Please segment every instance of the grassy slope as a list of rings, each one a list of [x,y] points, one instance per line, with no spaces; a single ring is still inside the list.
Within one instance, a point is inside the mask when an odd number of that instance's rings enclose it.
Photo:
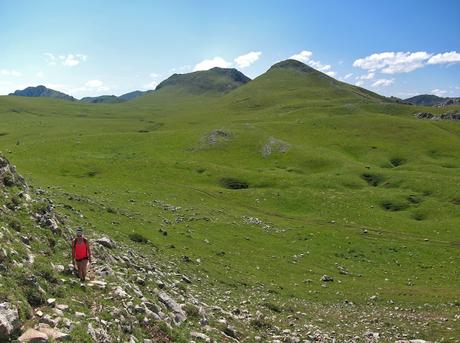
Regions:
[[[247,287],[262,284],[278,303],[294,297],[320,304],[338,304],[346,300],[365,305],[371,295],[378,295],[378,304],[384,309],[390,300],[399,306],[415,307],[427,303],[435,305],[434,315],[444,315],[446,304],[458,301],[459,275],[459,245],[460,151],[454,148],[460,144],[460,126],[457,122],[416,120],[410,114],[427,108],[387,103],[358,89],[315,74],[307,76],[295,70],[275,69],[223,97],[209,96],[195,97],[183,91],[165,90],[119,105],[88,105],[49,100],[14,97],[0,97],[0,147],[28,178],[38,185],[60,186],[54,190],[55,198],[81,209],[89,222],[101,230],[123,235],[132,231],[141,232],[153,240],[165,256],[200,258],[202,263],[184,266],[208,274],[211,281],[245,298]],[[152,205],[155,198],[185,208],[197,220],[168,224],[165,219],[175,220],[177,216]],[[264,159],[261,151],[271,136],[290,145],[288,153],[274,152]],[[249,182],[251,188],[243,190],[224,190],[218,181],[223,177],[235,177]],[[88,197],[120,212],[116,215],[70,199],[67,193]],[[224,129],[232,134],[232,139],[209,146],[203,138],[214,129]],[[256,217],[270,224],[270,228],[245,224],[241,216]],[[427,338],[444,333],[443,324],[436,328],[419,328]],[[374,188],[361,177],[365,172],[382,180]],[[323,288],[319,280],[323,274],[332,275],[336,281]],[[336,263],[347,268],[352,275],[340,275]],[[169,232],[166,237],[157,232],[161,226]],[[401,166],[393,167],[390,160],[402,160]],[[381,204],[394,209],[399,211],[386,211]]]

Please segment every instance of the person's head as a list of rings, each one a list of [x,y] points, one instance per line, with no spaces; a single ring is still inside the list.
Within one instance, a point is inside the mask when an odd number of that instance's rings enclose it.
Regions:
[[[78,237],[82,237],[83,235],[83,231],[81,227],[78,227],[76,231],[76,236]]]

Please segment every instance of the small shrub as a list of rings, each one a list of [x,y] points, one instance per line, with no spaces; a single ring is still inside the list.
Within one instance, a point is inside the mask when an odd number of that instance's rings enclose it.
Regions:
[[[28,287],[25,293],[27,301],[32,307],[37,307],[42,305],[45,304],[45,298],[43,294],[39,292],[37,288],[33,287]]]
[[[186,304],[184,309],[187,315],[187,317],[191,318],[195,318],[195,319],[200,317],[199,311],[198,307],[192,304]]]
[[[453,198],[451,201],[452,204],[456,205],[460,205],[460,197],[455,197],[457,198]]]
[[[233,178],[221,178],[220,181],[221,186],[228,189],[245,189],[249,188],[249,184],[245,181],[240,180]]]
[[[360,176],[371,186],[377,187],[384,179],[382,176],[374,174],[368,173],[364,173]]]
[[[255,328],[259,330],[270,329],[272,328],[272,325],[268,320],[261,318],[257,319],[253,319],[250,321],[250,325]]]
[[[407,198],[408,201],[413,204],[418,204],[422,202],[422,199],[419,197],[415,195],[409,195]]]
[[[129,235],[130,240],[134,242],[139,243],[145,244],[149,242],[149,240],[144,236],[138,233],[133,233]]]
[[[411,214],[411,216],[412,218],[417,221],[421,221],[426,219],[426,215],[422,213],[418,212]]]
[[[403,203],[390,201],[384,201],[381,203],[381,207],[386,210],[388,211],[392,211],[394,212],[403,210],[408,207],[407,206],[407,205]]]
[[[15,218],[11,218],[9,222],[9,226],[14,230],[18,232],[20,232],[22,227],[22,224],[19,219]]]
[[[277,305],[272,303],[266,302],[267,303],[263,303],[263,307],[264,306],[272,311],[277,313],[281,313],[282,311],[282,309]]]
[[[397,167],[402,165],[406,163],[406,160],[402,158],[396,157],[391,159],[390,160],[390,165],[393,167]]]
[[[3,177],[3,182],[5,186],[11,187],[15,185],[15,183],[14,176],[10,173],[6,173]]]
[[[47,264],[37,264],[36,269],[37,267],[36,275],[37,275],[43,278],[49,282],[49,283],[56,284],[58,283],[58,280],[55,275],[54,272],[51,267]]]

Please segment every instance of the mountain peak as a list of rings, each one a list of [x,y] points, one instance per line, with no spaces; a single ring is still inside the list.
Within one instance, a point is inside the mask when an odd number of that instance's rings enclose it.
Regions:
[[[161,89],[175,89],[194,94],[211,93],[225,93],[234,89],[250,81],[248,77],[236,69],[230,68],[225,68],[215,67],[211,69],[202,71],[197,71],[185,74],[174,74],[159,84],[155,90],[157,91]]]
[[[317,70],[297,60],[292,59],[288,59],[277,63],[272,66],[269,70],[283,69],[287,69],[300,71],[306,73],[311,73],[315,72],[320,73]]]
[[[50,89],[43,85],[39,85],[35,87],[28,87],[22,90],[17,90],[13,93],[8,94],[11,96],[16,96],[37,97],[46,97],[64,100],[75,101],[76,99],[64,93],[51,89]]]

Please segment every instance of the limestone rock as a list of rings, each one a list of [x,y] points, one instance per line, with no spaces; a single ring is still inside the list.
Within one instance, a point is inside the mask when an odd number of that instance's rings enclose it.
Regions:
[[[12,335],[18,328],[20,323],[19,322],[19,316],[17,308],[8,302],[0,303],[0,342],[4,338],[6,339]]]
[[[44,333],[34,329],[31,328],[26,331],[19,337],[18,342],[34,342],[32,343],[48,342],[48,338],[47,334]]]

